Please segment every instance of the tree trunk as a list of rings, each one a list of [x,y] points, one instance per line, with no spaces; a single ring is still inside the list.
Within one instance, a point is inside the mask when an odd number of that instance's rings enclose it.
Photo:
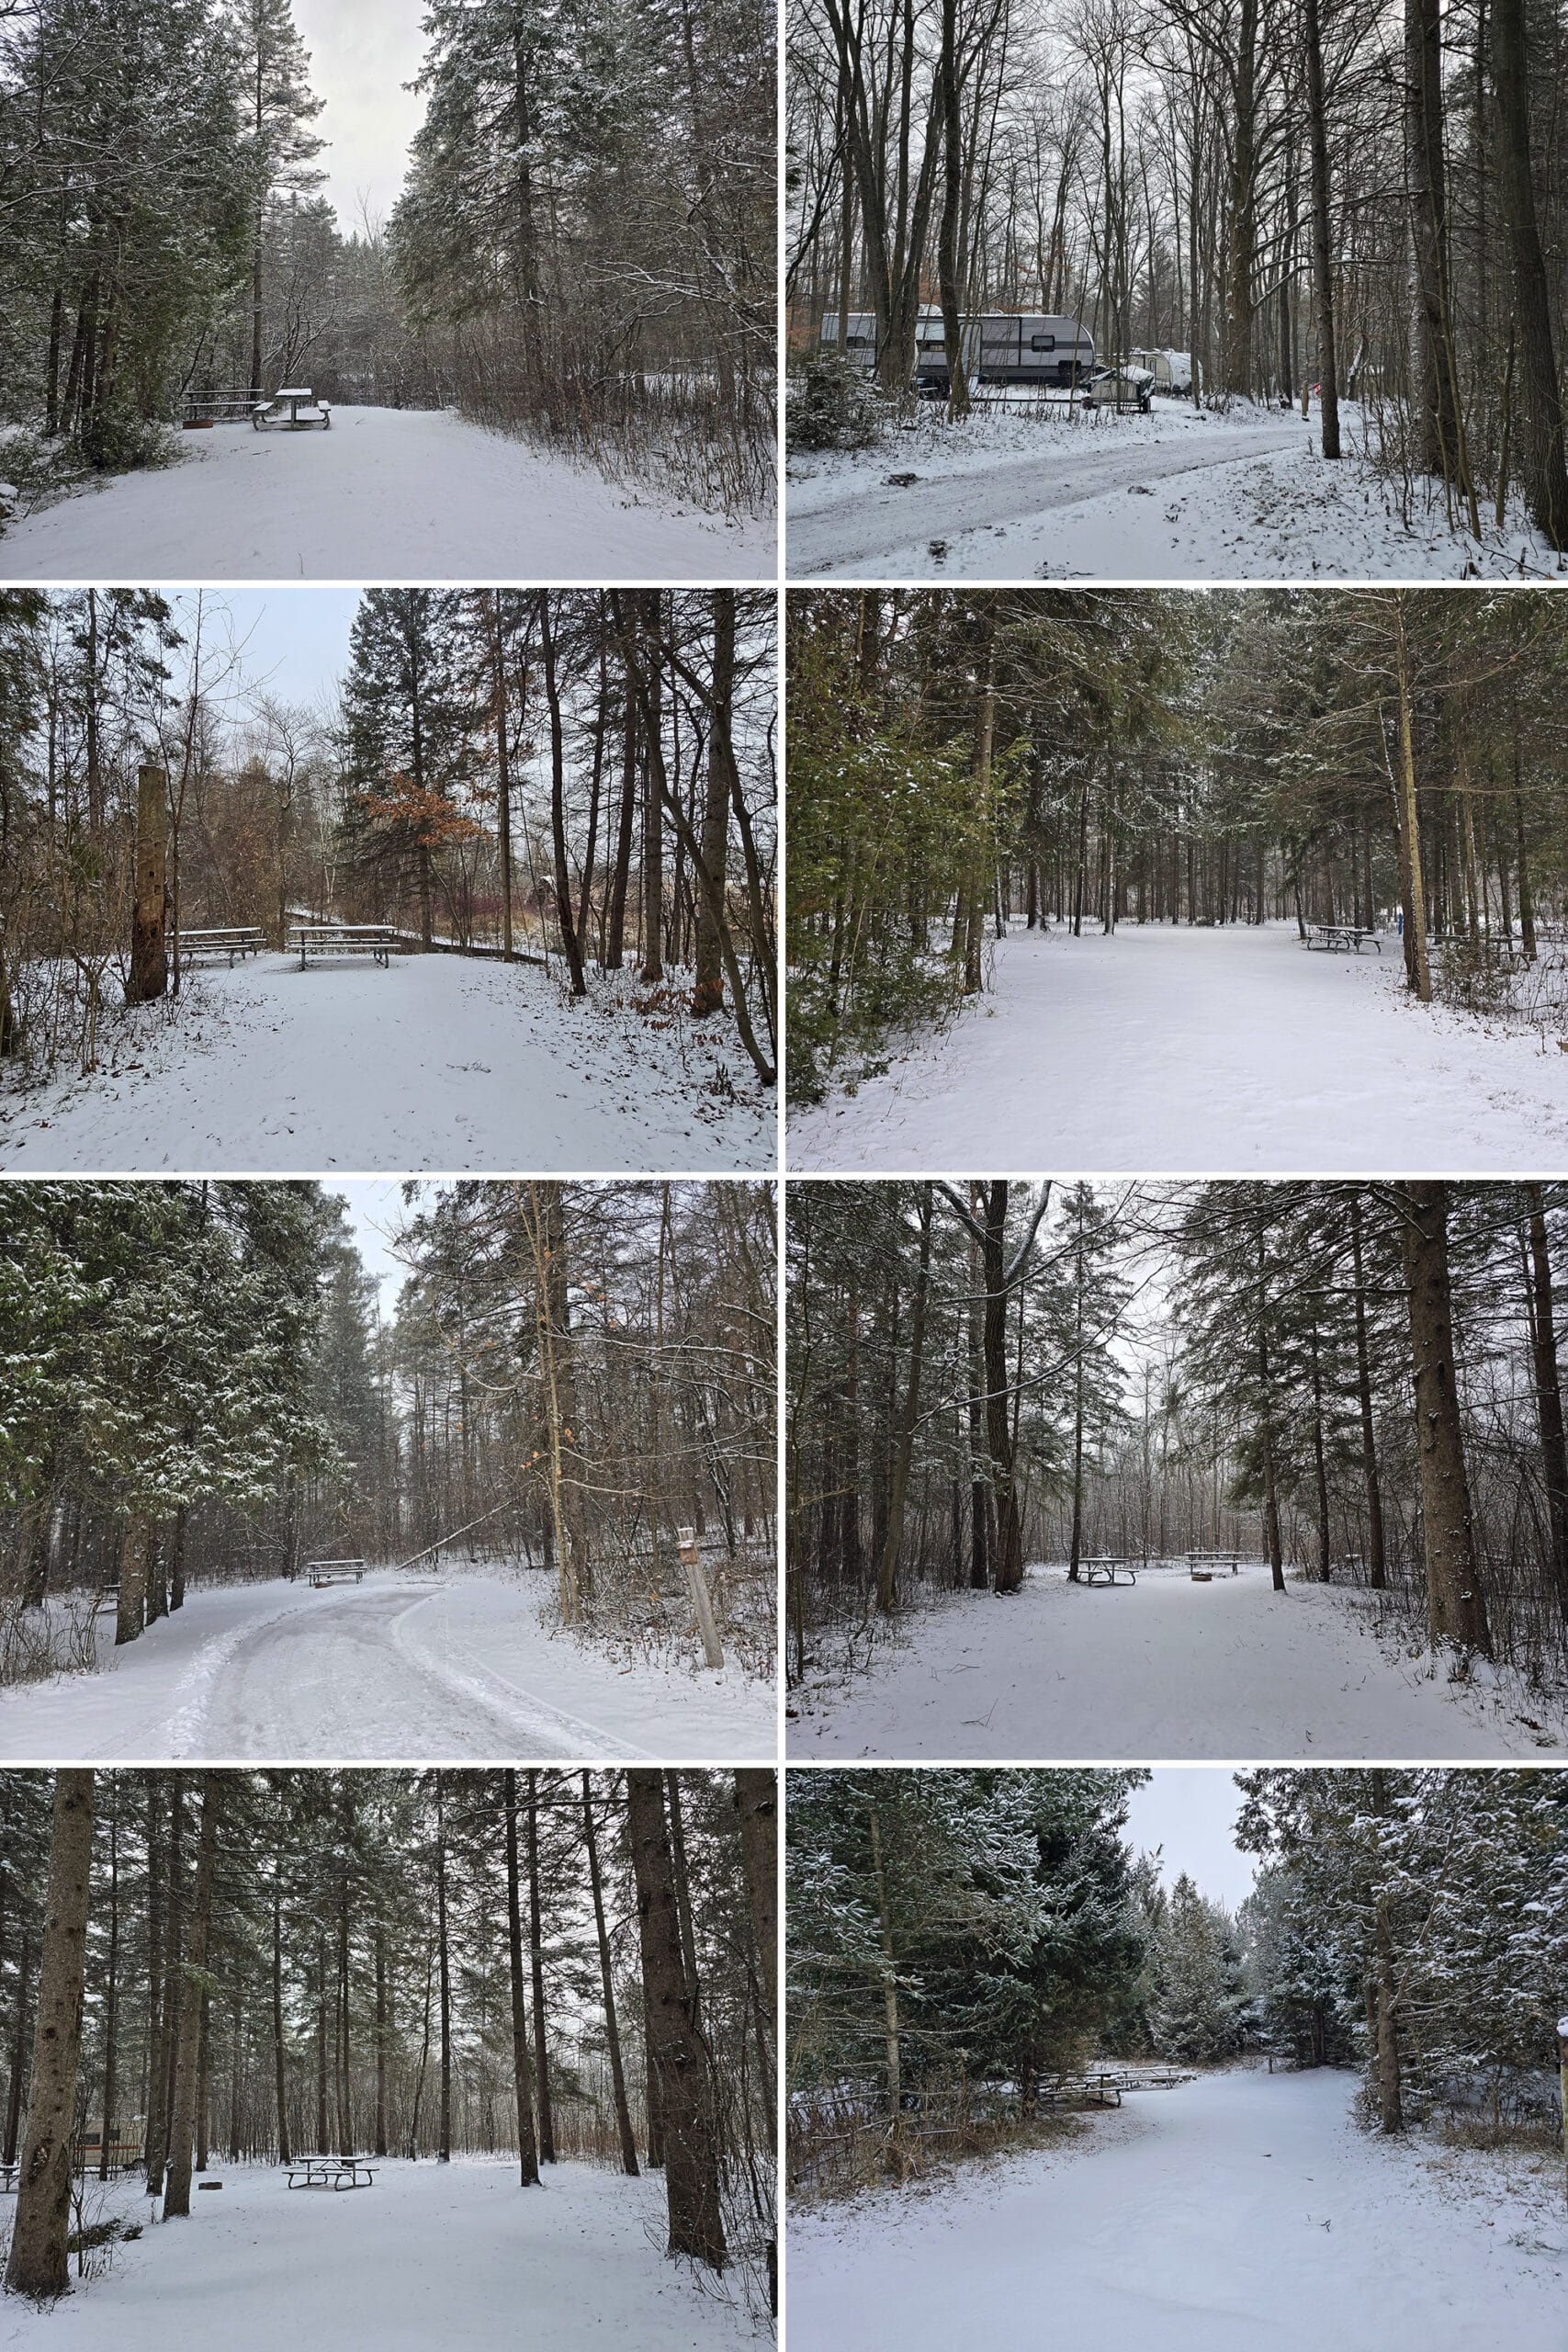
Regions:
[[[556,2162],[549,2081],[545,1990],[543,1968],[541,1896],[537,1839],[537,1771],[530,1768],[527,1773],[528,1805],[527,1826],[527,1858],[530,1917],[529,1920],[535,2079],[537,2086],[539,2126],[539,2152],[542,2162]]]
[[[218,1825],[223,1801],[224,1779],[219,1771],[203,1774],[202,1807],[194,1894],[186,1941],[178,2011],[175,2084],[163,2212],[164,2220],[189,2215],[193,2149],[195,2141],[201,2009],[216,1867]]]
[[[8,2290],[45,2300],[69,2291],[68,2232],[72,2176],[72,2143],[81,2047],[93,1835],[95,1780],[93,1770],[62,1770],[55,1774],[49,1872],[29,2095],[6,2287]]]
[[[705,2054],[691,2013],[679,1928],[673,1869],[665,1818],[661,1776],[657,1769],[630,1769],[627,1774],[629,1822],[643,1974],[649,2022],[649,2064],[658,2074],[664,2132],[669,2253],[691,2257],[722,2272],[727,2257]]]
[[[592,1803],[591,1776],[585,1770],[581,1776],[584,1834],[597,1937],[606,2039],[624,2173],[636,2177],[639,2170],[629,2112],[615,2003],[611,1958],[606,1928]]]
[[[919,1252],[911,1320],[910,1359],[908,1386],[896,1444],[889,1487],[887,1522],[877,1570],[876,1603],[879,1613],[888,1616],[894,1609],[915,1431],[918,1423],[933,1221],[933,1189],[929,1182],[921,1186]]]
[[[144,764],[138,771],[138,810],[135,857],[135,888],[130,965],[125,989],[126,1003],[135,1005],[163,998],[167,993],[168,973],[165,936],[166,881],[168,823],[168,778],[163,768]]]
[[[1492,0],[1492,56],[1496,101],[1495,161],[1512,261],[1515,319],[1520,364],[1516,428],[1526,503],[1532,518],[1552,548],[1568,550],[1568,464],[1565,460],[1562,403],[1552,328],[1549,278],[1540,230],[1531,165],[1526,0]]]
[[[732,736],[736,628],[736,593],[732,588],[713,591],[714,645],[706,782],[701,836],[701,863],[721,901],[726,892],[730,800],[739,788]],[[702,1018],[722,1009],[724,999],[724,968],[718,922],[706,890],[698,890],[696,907],[695,968],[692,1012]]]
[[[1568,1622],[1568,1453],[1555,1327],[1555,1304],[1543,1186],[1533,1181],[1524,1187],[1528,1204],[1534,1368],[1543,1477],[1548,1504],[1551,1576],[1561,1612]]]
[[[1321,446],[1325,459],[1337,459],[1340,456],[1336,311],[1331,236],[1331,190],[1327,138],[1327,116],[1320,22],[1320,0],[1305,0],[1305,34],[1313,224],[1313,247],[1320,361]]]
[[[513,2074],[521,2186],[537,2185],[540,2178],[534,2125],[532,2072],[529,2060],[517,1835],[517,1774],[510,1766],[504,1773],[505,1848],[508,1899],[509,1962]]]
[[[1453,1341],[1448,1241],[1449,1187],[1442,1182],[1409,1182],[1397,1187],[1408,1305],[1416,1419],[1429,1622],[1433,1637],[1486,1655],[1490,1647],[1484,1602],[1479,1584]]]
[[[777,1824],[778,1792],[776,1775],[772,1769],[755,1768],[736,1770],[736,1800],[757,1962],[771,2033],[776,2031],[777,1974]]]
[[[1353,1267],[1358,1385],[1363,1471],[1368,1511],[1368,1580],[1373,1589],[1383,1589],[1386,1582],[1384,1533],[1372,1402],[1363,1261],[1361,1198],[1359,1187],[1352,1187],[1350,1198],[1350,1227]]]

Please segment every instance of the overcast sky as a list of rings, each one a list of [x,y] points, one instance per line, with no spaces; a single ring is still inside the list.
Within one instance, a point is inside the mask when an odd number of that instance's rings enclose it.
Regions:
[[[294,18],[310,59],[310,85],[325,106],[314,128],[329,143],[316,164],[327,175],[323,190],[336,209],[344,234],[359,225],[362,196],[367,199],[371,214],[387,217],[405,175],[407,147],[423,116],[423,100],[401,86],[418,74],[424,54],[422,0],[293,0]]]
[[[347,1180],[328,1187],[344,1199],[355,1244],[367,1272],[378,1282],[382,1319],[390,1321],[407,1271],[390,1253],[386,1238],[399,1228],[405,1215],[400,1182],[374,1180]]]
[[[243,658],[236,683],[249,688],[259,686],[278,702],[316,708],[324,701],[335,705],[337,689],[347,665],[349,631],[361,593],[356,589],[304,587],[259,591],[226,588],[203,591],[203,641],[210,652],[220,656],[230,635]],[[196,615],[196,590],[171,591],[178,626],[188,641],[193,637]]]
[[[1230,1769],[1210,1767],[1170,1767],[1155,1770],[1148,1782],[1133,1793],[1127,1836],[1135,1850],[1163,1849],[1162,1876],[1168,1887],[1185,1870],[1204,1894],[1235,1908],[1253,1888],[1258,1859],[1235,1848],[1233,1830],[1242,1799]]]

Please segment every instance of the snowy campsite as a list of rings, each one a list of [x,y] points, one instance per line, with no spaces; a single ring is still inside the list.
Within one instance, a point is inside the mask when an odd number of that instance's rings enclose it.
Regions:
[[[1553,579],[1568,565],[1562,257],[1551,225],[1562,199],[1564,68],[1517,0],[1459,17],[1434,0],[1278,7],[1211,0],[1106,0],[1087,9],[1055,0],[942,0],[918,29],[899,0],[793,0],[787,51],[791,175],[786,231],[786,540],[791,578],[1267,580]]]
[[[7,1566],[0,1607],[0,1757],[116,1759],[771,1757],[776,1748],[773,1201],[764,1184],[571,1184],[533,1180],[452,1184],[11,1182],[0,1201],[0,1509]]]
[[[786,1207],[787,1747],[802,1760],[917,1757],[985,1758],[1550,1757],[1568,1749],[1568,1476],[1559,1331],[1568,1203],[1557,1183],[971,1181],[793,1186]]]
[[[41,3],[4,11],[0,60],[0,578],[47,579],[769,580],[775,571],[774,23],[749,0],[698,0],[674,19],[611,0],[488,0],[453,11],[394,0],[172,0],[139,10],[134,40],[110,0],[67,7]]]
[[[11,2071],[0,2204],[6,2288],[0,2343],[25,2352],[121,2352],[216,2335],[234,2352],[268,2352],[302,2330],[336,2352],[416,2352],[456,2337],[480,2352],[515,2346],[520,2328],[572,2352],[617,2337],[657,2352],[738,2352],[769,2335],[775,2268],[773,2189],[776,1794],[773,1772],[103,1772],[0,1774],[8,1887],[0,2007]]]
[[[1558,2018],[1568,1911],[1568,1819],[1557,1775],[1450,1770],[1208,1772],[885,1771],[790,1776],[787,1826],[788,2327],[795,2352],[942,2352],[960,2340],[1016,2337],[1021,2313],[1049,2312],[1052,2338],[1138,2345],[1156,2352],[1384,2352],[1389,2346],[1450,2352],[1501,2339],[1525,2352],[1556,2352],[1568,2279]]]
[[[771,1167],[776,1156],[773,754],[775,601],[771,591],[281,590],[222,594],[90,588],[0,596],[6,860],[0,879],[0,1165],[16,1171],[230,1170],[253,1173],[423,1168],[559,1170]]]
[[[797,591],[788,598],[789,1164],[807,1171],[964,1170],[980,1162],[1029,1173],[1046,1155],[1100,1170],[1504,1172],[1550,1164],[1568,1148],[1568,915],[1562,881],[1568,829],[1559,719],[1565,641],[1554,601],[1517,590],[1307,590],[1279,593],[1023,590]]]

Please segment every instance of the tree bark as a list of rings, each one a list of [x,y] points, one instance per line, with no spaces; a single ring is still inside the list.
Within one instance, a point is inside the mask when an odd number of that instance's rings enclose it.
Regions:
[[[1401,1238],[1406,1282],[1416,1419],[1429,1624],[1434,1638],[1486,1655],[1490,1648],[1485,1605],[1479,1583],[1453,1342],[1448,1233],[1449,1194],[1445,1182],[1400,1184]]]
[[[639,2169],[630,2117],[614,1996],[612,1965],[606,1927],[592,1811],[591,1776],[585,1769],[581,1776],[584,1834],[597,1938],[606,2040],[624,2173],[636,2177]]]
[[[53,2299],[69,2291],[68,2232],[72,2174],[71,2148],[80,2062],[96,1781],[93,1770],[61,1770],[54,1781],[49,1872],[30,2087],[6,2287],[12,2292]]]
[[[657,2072],[664,2132],[669,2254],[687,2256],[722,2272],[727,2258],[711,2104],[706,2093],[707,2060],[692,2016],[680,1937],[673,1868],[667,1831],[661,1776],[657,1769],[631,1769],[627,1774],[629,1821],[643,1974],[649,2022],[649,2065]]]
[[[1548,271],[1542,246],[1531,167],[1526,0],[1492,0],[1492,56],[1496,101],[1495,161],[1512,259],[1515,320],[1520,365],[1516,428],[1527,507],[1551,547],[1568,550],[1568,463],[1565,459],[1563,413],[1552,326]]]
[[[202,1806],[195,1886],[186,1938],[179,2003],[174,2094],[163,2212],[164,2221],[189,2215],[193,2150],[195,2143],[201,2009],[216,1868],[218,1826],[223,1801],[224,1776],[210,1770],[203,1775]]]
[[[517,1773],[509,1766],[504,1774],[505,1849],[507,1875],[509,1960],[513,2073],[521,2186],[537,2185],[540,2177],[534,2123],[532,2074],[529,2058],[517,1833]]]

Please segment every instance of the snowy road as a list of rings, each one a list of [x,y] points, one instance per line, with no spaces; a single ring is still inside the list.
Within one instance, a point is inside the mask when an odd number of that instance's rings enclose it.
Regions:
[[[272,1175],[367,1169],[615,1172],[655,1167],[693,1172],[772,1167],[776,1158],[774,1095],[760,1089],[730,1022],[690,1023],[678,986],[644,1018],[632,999],[646,995],[631,975],[599,977],[581,1003],[543,970],[439,955],[394,957],[390,964],[317,962],[301,973],[297,959],[276,954],[194,975],[179,1001],[113,1017],[95,1075],[0,1096],[0,1163],[8,1172],[216,1170]]]
[[[1236,580],[1397,581],[1558,577],[1562,565],[1516,511],[1501,532],[1487,519],[1479,541],[1454,527],[1438,484],[1386,478],[1361,455],[1368,423],[1353,403],[1343,403],[1344,457],[1332,464],[1321,458],[1318,418],[1238,404],[1224,414],[1160,400],[1150,415],[1031,414],[1015,405],[982,412],[951,427],[939,409],[923,403],[909,426],[887,431],[863,452],[792,453],[786,481],[786,534],[789,576],[968,581],[1108,580],[1182,582]],[[888,479],[898,472],[917,478],[899,489]]]
[[[1396,939],[1378,956],[1305,952],[1291,924],[1186,929],[1125,923],[1113,937],[1021,933],[997,945],[991,992],[975,1001],[942,1034],[918,1042],[857,1091],[790,1114],[789,1166],[813,1171],[930,1170],[1258,1173],[1510,1173],[1568,1163],[1568,1057],[1537,1039],[1410,999]]]
[[[180,1611],[118,1652],[112,1647],[112,1619],[100,1620],[101,1668],[0,1696],[0,1758],[91,1760],[383,1758],[637,1760],[649,1755],[772,1757],[774,1749],[774,1695],[738,1673],[626,1668],[547,1625],[550,1580],[458,1574],[439,1582],[374,1571],[362,1585],[318,1590],[278,1582],[198,1589]]]
[[[1351,1593],[1296,1580],[1275,1595],[1266,1567],[1254,1562],[1240,1576],[1197,1586],[1182,1566],[1141,1571],[1135,1587],[1071,1587],[1062,1567],[1032,1566],[1018,1595],[961,1594],[898,1620],[897,1634],[849,1685],[811,1685],[790,1700],[800,1716],[787,1724],[789,1754],[819,1761],[864,1757],[1105,1760],[1142,1758],[1329,1760],[1533,1758],[1568,1744],[1568,1728],[1544,1725],[1541,1707],[1489,1685],[1450,1686],[1423,1653],[1411,1657],[1377,1639]]]
[[[1568,2247],[1560,2172],[1544,2154],[1512,2159],[1381,2142],[1358,2132],[1348,2113],[1356,2078],[1341,2072],[1275,2075],[1235,2069],[1171,2090],[1136,2094],[1120,2112],[1095,2118],[1077,2143],[898,2197],[893,2192],[793,2217],[788,2238],[787,2303],[790,2352],[950,2352],[953,2345],[1092,2346],[1155,2352],[1461,2352],[1505,2342],[1512,2352],[1562,2352]]]
[[[1035,450],[1010,453],[983,469],[927,477],[901,490],[862,481],[849,501],[835,493],[830,503],[813,488],[791,489],[787,507],[787,560],[792,580],[824,573],[854,577],[880,575],[888,554],[918,539],[929,552],[931,540],[944,539],[963,569],[964,537],[1011,525],[1038,526],[1042,519],[1111,492],[1131,492],[1135,485],[1235,466],[1298,445],[1303,429],[1298,422],[1258,424],[1226,434],[1217,446],[1193,442],[1182,432],[1170,447],[1152,447],[1144,439],[1060,443],[1050,426],[1032,428],[1042,437]],[[896,448],[888,463],[900,471]]]
[[[222,2193],[193,2195],[189,2217],[165,2227],[144,2228],[149,2208],[135,2178],[86,2191],[90,2215],[103,2206],[142,2225],[142,2235],[117,2245],[108,2270],[46,2310],[14,2296],[0,2302],[0,2352],[167,2352],[172,2345],[220,2352],[271,2352],[293,2343],[310,2352],[421,2352],[459,2345],[464,2352],[512,2352],[536,2342],[554,2352],[599,2352],[615,2343],[644,2352],[744,2352],[754,2341],[740,2303],[695,2284],[687,2268],[662,2256],[663,2176],[628,2180],[616,2172],[570,2161],[547,2166],[543,2189],[520,2194],[515,2158],[378,2163],[374,2188],[354,2195],[290,2194],[282,2167],[223,2162],[215,2151],[207,2177]]]
[[[174,436],[175,466],[113,478],[17,523],[0,537],[0,579],[152,581],[404,580],[559,583],[687,579],[702,582],[773,578],[773,530],[759,521],[730,526],[693,511],[678,512],[532,445],[487,431],[449,413],[338,407],[329,433],[261,434],[237,426]]]

